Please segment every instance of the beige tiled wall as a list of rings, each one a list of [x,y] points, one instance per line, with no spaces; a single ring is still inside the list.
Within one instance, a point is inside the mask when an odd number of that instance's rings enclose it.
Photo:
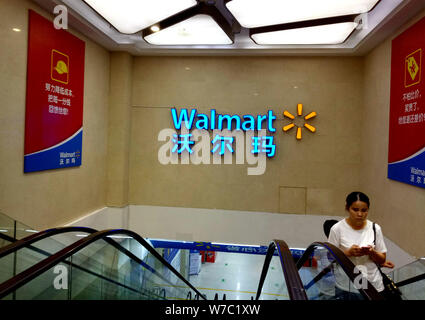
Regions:
[[[383,43],[365,57],[364,103],[365,113],[362,129],[361,152],[362,159],[361,174],[361,188],[371,195],[371,203],[370,218],[375,220],[383,227],[383,231],[386,236],[411,254],[419,257],[425,254],[425,235],[424,231],[425,221],[425,189],[387,179],[387,165],[388,145],[390,93],[391,65],[391,40],[416,21],[425,16],[423,11],[419,16],[401,29],[394,36]]]
[[[129,167],[130,134],[131,116],[131,106],[132,76],[133,60],[132,56],[126,53],[115,52],[111,54],[110,85],[109,108],[108,141],[107,198],[107,205],[111,207],[122,207],[128,205]]]
[[[346,193],[359,188],[361,124],[363,104],[363,58],[317,57],[313,58],[277,57],[135,57],[134,62],[132,125],[130,163],[130,203],[134,204],[274,212],[338,215],[344,214],[344,201]],[[272,109],[279,119],[275,121],[277,154],[273,159],[267,160],[266,173],[258,176],[247,176],[247,168],[251,165],[192,165],[161,165],[158,160],[158,150],[164,143],[157,140],[161,129],[172,128],[171,107],[196,108],[205,112],[215,107],[219,113],[234,114],[263,114]],[[304,103],[304,115],[315,110],[319,115],[310,122],[318,129],[315,135],[305,130],[302,141],[295,140],[295,130],[283,134],[281,127],[290,122],[283,119],[282,114],[285,109],[296,115],[297,103]],[[292,194],[291,203],[285,190],[304,190],[305,195]]]
[[[108,103],[109,81],[109,52],[78,34],[75,34],[86,42],[85,87],[84,106],[82,167],[78,168],[55,170],[27,174],[23,174],[25,117],[25,105],[28,23],[28,9],[30,8],[43,15],[49,17],[46,13],[31,2],[24,0],[14,1],[2,0],[0,4],[0,146],[0,211],[34,228],[42,228],[55,226],[97,209],[105,206],[106,198],[106,172]],[[12,28],[20,28],[22,32],[13,32]]]

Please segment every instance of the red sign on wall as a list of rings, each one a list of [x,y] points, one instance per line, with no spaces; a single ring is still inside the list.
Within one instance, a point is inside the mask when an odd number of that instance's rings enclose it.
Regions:
[[[26,108],[25,145],[25,164],[24,171],[28,172],[77,166],[81,165],[82,145],[84,82],[85,43],[65,30],[55,30],[53,23],[31,10],[29,10],[29,29]]]
[[[425,94],[424,64],[425,42],[425,17],[393,40],[392,45],[390,110],[388,168],[388,178],[425,188],[425,103],[423,95]]]

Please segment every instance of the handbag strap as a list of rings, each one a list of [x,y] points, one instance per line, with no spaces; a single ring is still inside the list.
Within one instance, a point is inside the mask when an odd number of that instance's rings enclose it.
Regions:
[[[373,244],[376,245],[376,231],[375,222],[373,222],[373,229],[374,237]],[[381,274],[384,274],[379,264],[375,262],[376,265],[378,269]]]

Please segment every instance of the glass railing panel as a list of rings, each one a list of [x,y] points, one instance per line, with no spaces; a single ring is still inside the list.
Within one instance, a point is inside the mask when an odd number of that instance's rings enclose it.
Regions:
[[[115,236],[95,241],[80,250],[55,269],[51,268],[16,291],[16,299],[46,299],[50,296],[54,299],[78,299],[103,300],[111,299],[116,300],[127,299],[161,299],[182,300],[195,296],[195,292],[187,285],[155,256],[150,253],[146,248],[137,241],[125,235],[121,236]],[[66,281],[66,288],[58,289],[57,282],[61,269],[68,275],[61,280]],[[111,244],[112,240],[127,250],[120,249]]]
[[[421,275],[425,274],[425,258],[422,258],[395,270],[388,274],[393,279],[396,284]],[[425,278],[399,287],[402,294],[402,298],[406,300],[425,300]]]
[[[334,258],[329,253],[329,251],[321,247],[316,248],[312,257],[299,270],[300,277],[304,285],[308,299],[311,300],[331,300],[335,299],[335,278],[334,274],[335,262]]]
[[[399,282],[403,281],[408,279],[425,273],[425,258],[422,258],[399,268],[389,273],[389,274],[396,283]]]
[[[16,238],[17,240],[22,239],[30,235],[38,232],[38,230],[34,230],[34,229],[18,221],[16,223]]]
[[[69,296],[68,274],[62,270],[69,270],[67,264],[61,263],[38,276],[28,283],[15,291],[13,299],[18,300],[68,300]]]
[[[270,263],[264,283],[262,289],[261,294],[259,298],[261,300],[290,300],[289,296],[280,258],[279,256],[272,256]]]
[[[15,235],[15,229],[14,231],[15,225],[15,221],[9,217],[1,213],[0,214],[0,248],[10,243],[11,242],[7,240],[1,237],[1,236],[5,236],[5,238],[10,238],[14,239]]]
[[[1,248],[8,245],[12,243],[12,241],[7,240],[0,237],[0,248]]]
[[[71,233],[60,234],[37,241],[25,247],[23,247],[7,255],[0,258],[0,283],[1,283],[41,261],[76,241],[81,239],[82,232],[69,232]]]
[[[179,272],[184,278],[190,282],[191,271],[191,261],[190,257],[194,254],[191,255],[191,250],[186,249],[172,248],[154,248],[159,254]],[[192,269],[193,271],[193,264]]]
[[[15,262],[15,256],[14,254],[10,254],[0,259],[0,283],[2,283],[12,277],[16,274],[15,271],[16,267]]]
[[[16,221],[8,216],[2,213],[0,213],[0,248],[2,243],[1,236],[1,235],[5,235],[11,238],[16,239],[18,240],[30,235],[38,231],[34,230],[28,226],[18,221]]]
[[[330,252],[325,248],[317,245],[310,259],[298,270],[309,300],[363,300],[365,299],[360,293],[358,289],[366,288],[368,284],[366,279],[362,275],[359,269],[353,271],[358,274],[358,278],[356,278],[356,285],[352,282]]]
[[[87,235],[80,232],[71,232],[69,233],[59,234],[38,241],[26,247],[20,249],[14,253],[16,256],[16,274],[21,272],[41,261],[47,257],[61,250],[67,246],[81,239],[81,235],[85,236]]]
[[[180,279],[159,260],[149,252],[139,250],[139,259],[141,256],[145,266],[139,270],[142,280],[142,288],[160,297],[173,300],[184,300],[188,299],[188,296],[195,297],[195,292]]]

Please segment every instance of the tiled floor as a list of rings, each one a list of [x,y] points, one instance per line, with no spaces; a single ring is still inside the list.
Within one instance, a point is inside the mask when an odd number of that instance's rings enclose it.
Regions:
[[[217,292],[221,301],[225,293],[227,300],[250,300],[251,297],[255,298],[265,257],[262,255],[257,255],[233,253],[217,252],[215,263],[202,263],[201,271],[198,275],[190,276],[189,280],[201,293],[206,294],[208,299],[213,299]],[[268,275],[264,284],[260,299],[288,299],[288,297],[281,268],[278,257],[273,257]]]

